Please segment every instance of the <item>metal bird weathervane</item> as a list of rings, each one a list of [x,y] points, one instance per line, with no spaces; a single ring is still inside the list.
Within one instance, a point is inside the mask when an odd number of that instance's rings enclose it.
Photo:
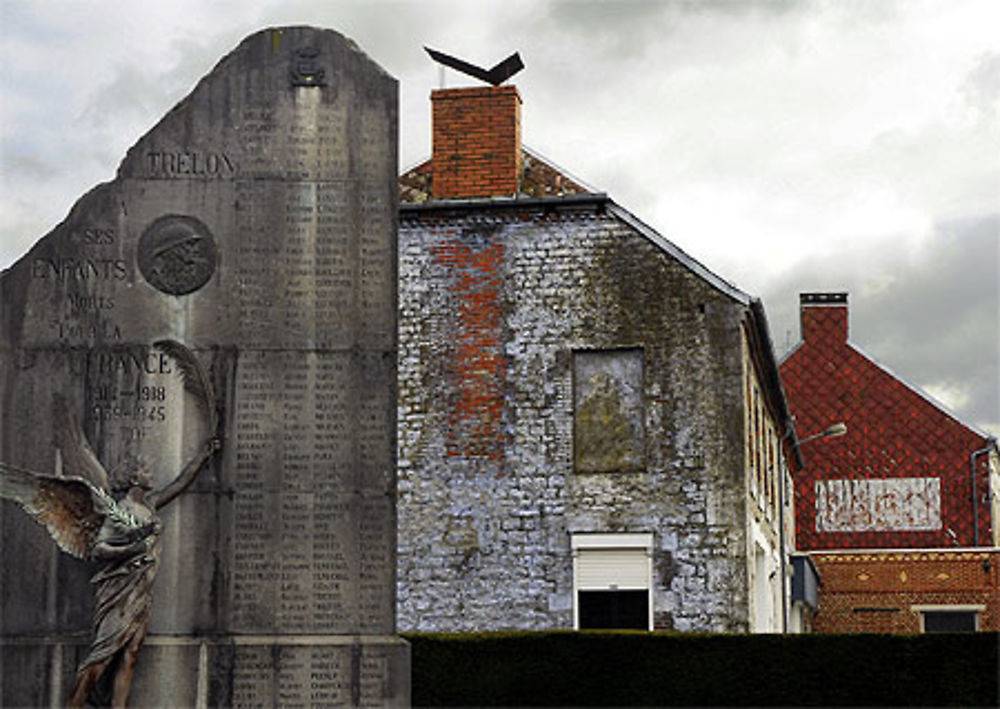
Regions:
[[[495,86],[498,86],[522,69],[524,65],[518,53],[514,53],[493,67],[487,70],[457,58],[429,48],[425,46],[425,50],[434,61]]]
[[[16,501],[32,517],[46,528],[62,551],[83,559],[102,562],[105,566],[91,578],[95,595],[93,626],[94,635],[89,653],[78,668],[76,683],[69,700],[69,706],[83,706],[84,702],[117,707],[125,706],[138,653],[145,637],[152,605],[152,588],[159,565],[161,522],[156,512],[192,484],[199,471],[222,447],[217,435],[218,417],[212,384],[200,362],[188,348],[176,341],[162,340],[154,345],[177,363],[186,390],[194,395],[207,420],[204,443],[170,484],[153,491],[151,474],[142,462],[131,466],[126,478],[128,492],[115,498],[106,468],[99,461],[65,399],[57,395],[53,408],[56,442],[62,462],[62,474],[40,473],[0,462],[0,497]]]

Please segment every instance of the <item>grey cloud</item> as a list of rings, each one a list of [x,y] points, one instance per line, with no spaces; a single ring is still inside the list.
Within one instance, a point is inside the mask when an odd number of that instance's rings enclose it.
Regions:
[[[86,130],[92,134],[94,130],[102,132],[113,131],[118,132],[123,123],[130,124],[137,120],[148,120],[156,108],[161,106],[171,92],[163,87],[157,86],[159,82],[141,67],[127,64],[118,66],[113,77],[102,85],[98,87],[88,96],[80,115],[81,122],[85,124]]]
[[[638,0],[621,2],[561,2],[549,4],[548,13],[538,29],[553,36],[568,35],[587,38],[585,42],[578,44],[579,60],[587,62],[593,61],[595,57],[584,53],[583,49],[611,57],[617,62],[631,58],[643,52],[647,42],[671,34],[676,25],[676,14],[674,10],[683,5],[676,3],[651,2]]]
[[[81,118],[96,128],[106,128],[113,124],[138,122],[144,124],[143,131],[151,127],[150,118],[161,116],[193,89],[198,79],[210,72],[216,61],[239,41],[227,35],[213,38],[210,43],[187,38],[173,40],[170,44],[170,53],[174,58],[172,64],[152,72],[139,61],[119,60],[108,79],[92,91],[85,101]],[[137,133],[133,138],[138,139],[141,135]]]
[[[982,54],[976,66],[967,76],[961,87],[962,92],[968,104],[979,113],[983,120],[990,121],[997,119],[1000,112],[1000,52]]]
[[[960,389],[968,399],[954,410],[964,421],[985,429],[1000,430],[1000,224],[1000,215],[993,214],[938,224],[929,243],[913,255],[885,246],[858,249],[828,258],[812,258],[802,261],[768,284],[764,296],[778,353],[798,341],[798,293],[819,290],[850,291],[850,340],[907,381],[922,388],[949,387]]]
[[[4,150],[3,159],[5,171],[12,175],[17,175],[19,179],[42,180],[48,180],[60,174],[62,164],[46,158],[37,152],[29,151],[22,151],[18,145],[13,148]]]
[[[647,36],[666,30],[674,29],[676,20],[688,16],[703,16],[740,18],[752,15],[761,16],[778,16],[805,9],[805,5],[795,0],[716,0],[712,3],[701,0],[620,0],[614,3],[603,0],[590,0],[570,2],[565,1],[548,4],[548,18],[555,25],[569,31],[577,31],[589,34],[598,34],[606,31],[625,30],[626,36],[634,36],[638,33]]]
[[[970,400],[958,413],[994,426],[1000,423],[1000,282],[998,271],[1000,260],[1000,215],[983,218],[951,222],[939,226],[933,248],[901,275],[897,286],[880,291],[865,299],[877,317],[865,316],[857,322],[857,339],[872,343],[871,349],[927,384],[965,384]]]

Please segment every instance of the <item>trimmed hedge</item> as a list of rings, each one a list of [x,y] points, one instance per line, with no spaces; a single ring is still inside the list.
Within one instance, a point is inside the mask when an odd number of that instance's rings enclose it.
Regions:
[[[678,706],[1000,706],[1000,635],[993,633],[916,635],[705,635],[670,633],[558,631],[460,634],[404,634],[412,647],[412,701],[415,706]]]

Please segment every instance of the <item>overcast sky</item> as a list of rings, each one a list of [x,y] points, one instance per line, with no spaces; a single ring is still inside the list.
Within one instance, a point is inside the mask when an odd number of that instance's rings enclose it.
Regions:
[[[614,199],[724,278],[764,300],[779,355],[798,340],[797,303],[800,290],[848,290],[851,295],[851,340],[903,378],[926,390],[980,430],[1000,434],[1000,2],[985,0],[900,1],[619,2],[413,2],[281,0],[133,2],[0,0],[0,170],[0,268],[5,268],[65,217],[74,201],[95,184],[111,179],[125,151],[245,36],[268,25],[307,24],[332,28],[350,37],[400,81],[400,168],[429,157],[429,93],[443,78],[421,48],[426,45],[488,67],[517,49],[527,67],[513,79],[523,95],[523,141],[566,171]],[[470,83],[450,70],[443,75],[447,87]]]

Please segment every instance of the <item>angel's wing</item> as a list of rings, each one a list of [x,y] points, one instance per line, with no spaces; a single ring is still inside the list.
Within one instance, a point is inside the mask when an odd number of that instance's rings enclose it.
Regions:
[[[82,478],[103,491],[108,491],[108,477],[105,469],[96,456],[84,435],[78,421],[71,411],[65,398],[57,394],[54,399],[53,406],[56,444],[60,450],[64,476]]]
[[[115,503],[107,494],[91,485],[88,481],[78,478],[62,478],[17,468],[0,462],[0,497],[17,501],[25,511],[46,528],[61,549],[76,557],[86,558],[96,539],[108,510],[108,501]]]

